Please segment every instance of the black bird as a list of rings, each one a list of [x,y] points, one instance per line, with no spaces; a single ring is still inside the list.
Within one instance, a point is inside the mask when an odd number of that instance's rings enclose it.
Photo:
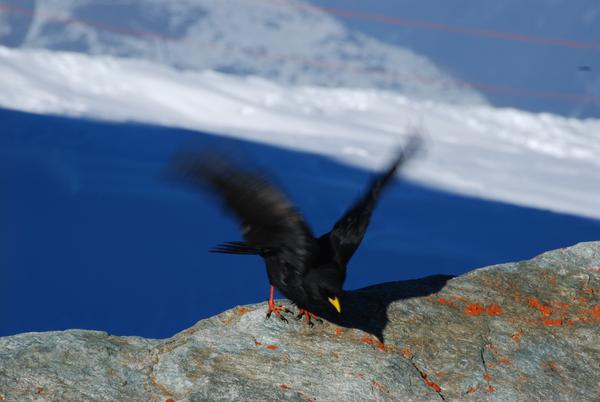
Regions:
[[[295,303],[300,310],[297,318],[305,316],[309,326],[313,325],[311,315],[318,319],[312,312],[335,309],[338,313],[342,313],[339,298],[346,275],[346,266],[360,244],[367,229],[373,209],[382,191],[391,181],[398,168],[412,156],[419,147],[421,141],[419,137],[412,137],[386,170],[374,178],[365,194],[335,223],[332,230],[318,238],[314,237],[303,217],[286,197],[260,174],[243,170],[222,155],[216,156],[187,153],[178,155],[173,166],[176,176],[198,185],[207,186],[221,198],[226,208],[240,220],[244,241],[234,241],[221,244],[210,251],[220,253],[258,255],[264,259],[271,286],[267,317],[273,313],[282,320],[287,321],[281,313],[290,311],[273,303],[274,286],[287,298]]]

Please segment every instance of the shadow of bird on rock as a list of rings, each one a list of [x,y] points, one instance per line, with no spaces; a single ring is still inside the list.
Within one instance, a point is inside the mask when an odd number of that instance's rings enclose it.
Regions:
[[[440,291],[453,276],[445,275],[434,275],[419,279],[384,283],[350,291],[343,292],[340,298],[341,305],[345,307],[341,315],[326,309],[313,311],[318,315],[336,325],[347,328],[358,329],[373,335],[381,342],[385,342],[384,333],[389,322],[388,315],[388,308],[393,302],[414,298],[425,297]]]

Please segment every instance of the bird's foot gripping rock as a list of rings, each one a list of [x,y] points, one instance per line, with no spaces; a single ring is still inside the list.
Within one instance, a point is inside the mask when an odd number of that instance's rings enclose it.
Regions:
[[[299,313],[296,317],[297,320],[300,320],[303,316],[306,317],[306,321],[308,325],[312,328],[314,326],[314,322],[311,320],[313,319],[319,323],[323,323],[323,320],[314,314],[305,309],[299,308]]]
[[[291,311],[287,308],[285,306],[277,305],[273,303],[269,302],[268,309],[266,314],[266,318],[270,318],[271,314],[274,313],[276,317],[287,323],[288,321],[282,313],[290,313]]]

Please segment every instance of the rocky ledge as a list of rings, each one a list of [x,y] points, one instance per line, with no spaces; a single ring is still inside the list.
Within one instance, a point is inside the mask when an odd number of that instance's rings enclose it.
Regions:
[[[471,400],[516,401],[591,401],[600,399],[600,241],[548,252],[529,261],[482,268],[455,278],[439,276],[417,280],[383,284],[347,293],[342,302],[344,314],[310,328],[303,322],[291,320],[288,325],[276,319],[265,320],[265,304],[237,307],[205,320],[171,338],[162,340],[112,336],[103,332],[72,330],[60,332],[32,333],[0,338],[0,401],[212,401],[225,400],[362,401],[366,400],[399,401]]]

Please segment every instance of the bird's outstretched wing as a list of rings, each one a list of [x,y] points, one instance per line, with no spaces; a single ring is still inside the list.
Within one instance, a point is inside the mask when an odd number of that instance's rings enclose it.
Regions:
[[[422,144],[422,139],[418,136],[412,136],[401,150],[390,166],[381,174],[373,179],[367,191],[336,223],[331,231],[323,237],[328,236],[332,248],[337,262],[345,266],[353,255],[360,244],[364,236],[370,221],[371,214],[382,191],[390,182],[398,169],[420,149]]]
[[[187,153],[177,155],[171,167],[176,176],[192,183],[206,187],[217,193],[228,211],[234,214],[240,221],[245,242],[229,242],[218,246],[211,251],[238,254],[257,254],[265,256],[275,254],[298,271],[303,271],[310,253],[316,246],[316,242],[302,216],[285,196],[259,174],[241,169],[222,155],[194,154]]]

